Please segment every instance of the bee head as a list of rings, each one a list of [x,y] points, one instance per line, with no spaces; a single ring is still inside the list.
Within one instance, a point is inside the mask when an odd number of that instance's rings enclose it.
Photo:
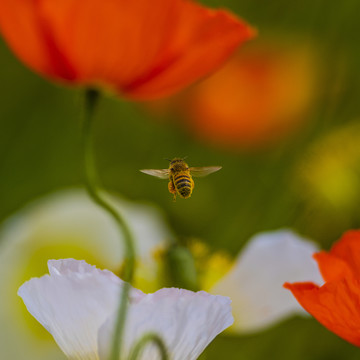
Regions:
[[[174,172],[187,170],[188,168],[187,164],[185,163],[183,158],[175,158],[171,160],[170,165],[170,171]]]

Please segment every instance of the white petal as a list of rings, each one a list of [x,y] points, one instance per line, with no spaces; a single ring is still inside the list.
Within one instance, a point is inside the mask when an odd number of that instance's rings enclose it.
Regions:
[[[121,280],[112,273],[106,270],[100,270],[84,262],[71,259],[64,260],[50,260],[48,264],[50,275],[46,275],[40,278],[33,278],[21,286],[18,293],[23,300],[28,310],[53,336],[58,345],[67,356],[74,359],[98,359],[97,342],[97,333],[99,328],[110,314],[116,309]]]
[[[311,281],[319,284],[323,282],[316,263],[312,256],[318,249],[315,244],[301,237],[290,230],[279,230],[281,231],[266,232],[254,236],[239,256],[234,266],[225,277],[218,282],[211,290],[212,293],[228,296],[232,299],[235,322],[232,330],[243,333],[256,331],[271,325],[275,322],[295,313],[306,314],[291,294],[281,286],[284,282]]]
[[[164,288],[152,294],[146,295],[138,301],[131,304],[127,321],[124,344],[125,359],[131,348],[141,336],[149,332],[156,332],[164,341],[172,360],[196,360],[209,343],[221,332],[234,322],[231,313],[230,298],[211,295],[203,291],[195,293],[187,290],[171,288]],[[99,341],[100,359],[108,359],[114,321],[114,315],[104,325],[100,330]],[[159,360],[158,350],[153,346],[147,346],[141,357],[142,360]]]

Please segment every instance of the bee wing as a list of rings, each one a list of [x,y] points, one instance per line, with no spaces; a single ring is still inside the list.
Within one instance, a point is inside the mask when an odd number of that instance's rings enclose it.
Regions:
[[[197,177],[202,177],[217,171],[221,169],[223,167],[219,166],[211,166],[209,167],[192,167],[190,168],[191,174],[192,176]]]
[[[163,179],[168,179],[169,175],[169,169],[142,169],[144,170],[139,170],[143,173],[153,176]]]

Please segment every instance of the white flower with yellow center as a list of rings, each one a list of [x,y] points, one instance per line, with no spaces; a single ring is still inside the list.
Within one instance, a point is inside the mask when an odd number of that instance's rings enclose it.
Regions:
[[[102,268],[106,268],[118,273],[122,266],[123,252],[121,235],[116,224],[104,211],[91,201],[85,192],[80,190],[65,190],[47,196],[28,205],[5,221],[0,229],[0,285],[1,289],[0,306],[0,347],[1,358],[15,360],[31,359],[42,360],[62,360],[64,356],[46,331],[29,315],[21,301],[16,295],[18,287],[31,277],[43,275],[47,271],[46,264],[47,260],[53,258],[71,258],[83,259]],[[173,236],[158,209],[153,206],[134,203],[113,198],[112,202],[124,215],[134,235],[137,254],[137,263],[134,286],[140,286],[143,291],[155,291],[160,287],[158,283],[158,264],[153,255],[157,247],[164,247],[168,240],[172,240]]]
[[[112,331],[118,305],[119,295],[123,284],[122,280],[109,271],[101,270],[82,261],[71,259],[48,261],[49,275],[31,279],[21,286],[18,293],[22,298],[29,312],[50,332],[61,349],[69,359],[88,360],[107,359],[110,352],[112,341]],[[129,311],[126,324],[122,357],[127,359],[132,348],[140,338],[150,332],[155,332],[163,339],[171,360],[195,360],[215,336],[233,323],[231,312],[230,299],[226,297],[211,295],[203,291],[195,293],[187,290],[172,288],[164,288],[152,294],[145,294],[140,290],[132,289],[129,304]],[[159,360],[159,351],[153,346],[147,346],[139,358],[145,360]]]

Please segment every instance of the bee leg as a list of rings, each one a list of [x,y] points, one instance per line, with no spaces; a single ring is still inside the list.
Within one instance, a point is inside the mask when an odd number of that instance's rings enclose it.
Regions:
[[[168,189],[170,193],[174,195],[173,201],[176,201],[176,189],[173,183],[173,181],[169,181],[168,185]]]

